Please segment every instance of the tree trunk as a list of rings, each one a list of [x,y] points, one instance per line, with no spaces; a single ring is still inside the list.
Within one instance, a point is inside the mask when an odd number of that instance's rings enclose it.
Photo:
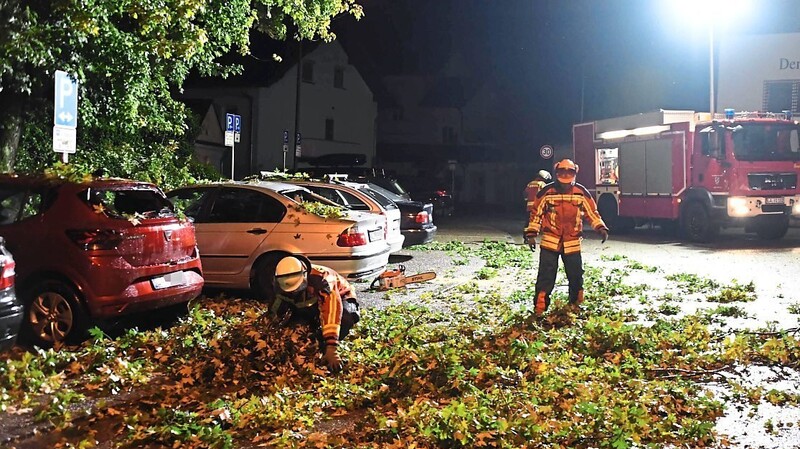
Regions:
[[[0,91],[0,128],[0,172],[10,172],[13,170],[22,131],[22,124],[23,96],[15,93],[5,93]]]

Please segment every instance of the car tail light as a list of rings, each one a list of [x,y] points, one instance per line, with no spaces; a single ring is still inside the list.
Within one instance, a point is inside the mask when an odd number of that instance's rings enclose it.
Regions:
[[[366,245],[367,243],[367,238],[365,233],[359,232],[358,226],[352,226],[340,234],[337,241],[337,245],[341,247],[352,247]]]
[[[112,250],[117,248],[123,238],[120,233],[114,230],[105,230],[99,229],[87,230],[70,230],[66,231],[69,238],[83,250]]]
[[[437,190],[436,193],[437,196],[445,196],[447,195],[447,191],[445,190]]]
[[[417,223],[424,224],[429,222],[429,215],[427,211],[422,211],[416,214],[415,221]]]
[[[15,262],[12,260],[7,260],[2,266],[2,271],[0,274],[0,291],[5,289],[13,286],[15,282]]]

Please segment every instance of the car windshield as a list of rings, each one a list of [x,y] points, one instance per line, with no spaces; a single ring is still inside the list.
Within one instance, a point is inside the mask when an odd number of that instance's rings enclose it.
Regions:
[[[125,187],[121,188],[90,188],[78,195],[82,201],[98,210],[102,210],[108,216],[116,218],[126,218],[132,216],[140,216],[148,218],[163,217],[175,217],[174,208],[171,202],[158,191],[153,189]]]
[[[799,127],[790,125],[758,124],[737,125],[733,130],[733,137],[734,153],[737,160],[752,161],[800,161],[800,142]]]

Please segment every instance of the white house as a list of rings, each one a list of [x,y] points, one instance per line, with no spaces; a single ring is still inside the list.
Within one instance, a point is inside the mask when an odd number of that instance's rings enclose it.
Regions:
[[[355,67],[348,62],[348,57],[341,45],[335,42],[317,45],[304,54],[301,65],[284,62],[261,79],[253,81],[251,75],[246,83],[235,79],[219,82],[219,87],[187,88],[182,98],[189,100],[205,99],[212,102],[213,114],[206,114],[202,127],[205,136],[216,134],[206,128],[219,128],[218,138],[223,138],[226,112],[242,115],[242,140],[234,146],[235,174],[236,179],[264,170],[301,168],[308,165],[307,159],[329,154],[352,153],[367,155],[366,166],[370,166],[375,154],[375,130],[377,107],[371,91]],[[214,161],[224,175],[230,175],[230,152],[228,148],[211,155],[207,149],[197,144],[198,156]],[[295,159],[295,118],[297,112],[300,138],[299,157]],[[297,72],[299,66],[301,78],[298,103]],[[284,136],[288,136],[288,144],[284,146]]]
[[[718,69],[718,90],[716,108],[719,112],[726,108],[747,111],[780,112],[788,109],[798,114],[798,100],[800,100],[800,33],[753,35],[724,38],[720,40],[720,47]]]

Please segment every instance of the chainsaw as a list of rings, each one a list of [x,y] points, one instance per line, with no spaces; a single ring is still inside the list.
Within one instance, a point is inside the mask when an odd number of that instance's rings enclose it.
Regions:
[[[425,272],[407,276],[404,274],[406,269],[404,265],[400,265],[397,269],[386,270],[377,277],[372,283],[370,287],[372,289],[376,288],[381,291],[396,288],[403,287],[409,284],[422,282],[434,279],[436,276],[436,272]]]

